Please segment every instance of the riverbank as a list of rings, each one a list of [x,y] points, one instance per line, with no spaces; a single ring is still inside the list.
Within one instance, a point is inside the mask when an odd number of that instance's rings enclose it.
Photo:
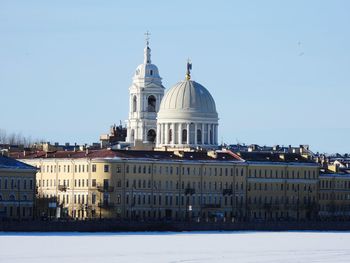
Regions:
[[[269,231],[307,231],[350,231],[350,222],[346,221],[336,222],[335,221],[329,222],[250,222],[239,222],[235,223],[227,222],[137,222],[108,220],[98,220],[94,221],[17,221],[0,222],[0,231],[7,232],[122,232],[129,231],[133,232],[144,231],[172,231],[176,232],[185,231]]]

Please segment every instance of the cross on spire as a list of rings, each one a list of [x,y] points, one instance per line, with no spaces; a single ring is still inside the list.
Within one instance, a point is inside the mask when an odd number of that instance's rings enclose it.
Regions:
[[[149,45],[150,35],[151,35],[147,29],[147,32],[143,35],[145,35],[146,44],[148,48]]]

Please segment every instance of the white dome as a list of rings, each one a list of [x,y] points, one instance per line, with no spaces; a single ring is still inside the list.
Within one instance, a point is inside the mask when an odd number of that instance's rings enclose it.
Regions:
[[[176,118],[192,120],[192,118],[196,119],[197,118],[218,119],[218,115],[216,109],[215,101],[207,89],[200,84],[194,81],[190,80],[185,80],[178,83],[168,90],[164,96],[162,100],[158,114],[158,119]]]
[[[216,109],[215,102],[209,91],[197,82],[190,80],[189,70],[186,76],[187,80],[178,83],[166,92],[162,100],[157,117],[157,142],[156,147],[159,149],[173,149],[190,150],[197,147],[210,149],[217,147],[218,141],[218,115]]]

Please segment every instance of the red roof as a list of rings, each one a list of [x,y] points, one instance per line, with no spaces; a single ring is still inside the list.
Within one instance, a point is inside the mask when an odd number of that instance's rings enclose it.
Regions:
[[[125,150],[121,150],[101,149],[99,150],[77,151],[60,151],[46,152],[42,151],[28,152],[16,152],[10,153],[10,156],[17,159],[26,159],[49,158],[90,158],[94,159],[97,158],[117,158],[134,159],[141,158],[161,160],[195,160],[236,161],[241,161],[242,159],[236,156],[226,152],[217,152],[216,158],[211,157],[205,152],[185,152],[180,156],[171,151],[143,151]]]

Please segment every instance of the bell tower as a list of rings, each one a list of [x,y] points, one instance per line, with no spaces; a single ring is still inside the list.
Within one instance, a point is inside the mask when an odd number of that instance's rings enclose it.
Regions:
[[[133,77],[131,86],[129,88],[129,116],[127,122],[127,136],[126,141],[138,148],[143,145],[154,146],[156,141],[157,121],[157,113],[159,110],[160,103],[163,97],[165,88],[162,83],[157,66],[151,63],[151,50],[149,46],[149,38],[150,34],[148,32],[145,34],[146,38],[146,46],[144,50],[144,62],[137,67]]]

